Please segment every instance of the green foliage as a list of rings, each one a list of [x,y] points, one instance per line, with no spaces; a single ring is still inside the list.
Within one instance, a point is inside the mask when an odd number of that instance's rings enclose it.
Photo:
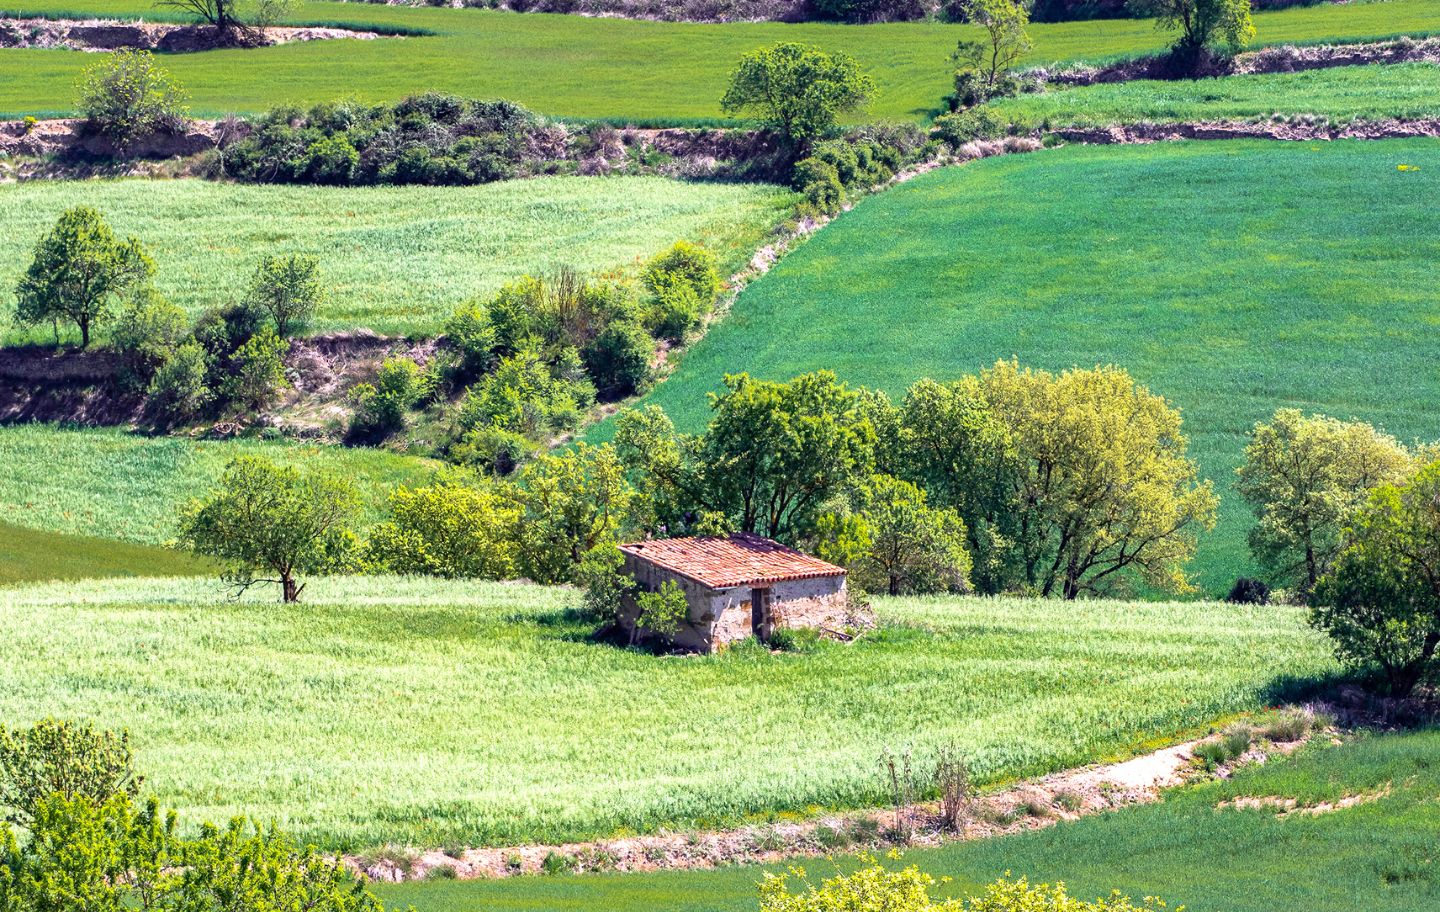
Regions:
[[[799,43],[788,42],[753,51],[743,56],[721,101],[722,109],[731,114],[748,113],[758,118],[793,148],[802,148],[833,133],[841,116],[863,109],[875,92],[875,83],[848,54],[832,53]]]
[[[103,800],[55,795],[40,802],[28,841],[21,847],[7,830],[0,839],[0,907],[10,912],[48,912],[61,909],[77,912],[117,912],[124,909],[183,909],[189,912],[286,912],[300,908],[319,912],[383,912],[383,905],[337,860],[301,845],[274,827],[266,829],[238,818],[223,829],[207,824],[195,839],[178,836],[174,812],[162,813],[155,800],[137,808],[128,795]]]
[[[112,141],[119,152],[124,153],[137,141],[158,132],[177,133],[184,129],[187,118],[186,93],[174,82],[166,71],[156,66],[151,54],[145,50],[123,49],[102,55],[102,59],[84,71],[76,105],[90,129]]]
[[[532,347],[501,360],[492,373],[486,375],[470,389],[456,412],[456,437],[462,446],[451,453],[452,459],[486,467],[499,474],[506,474],[515,467],[515,461],[499,458],[497,453],[480,447],[487,435],[495,432],[527,442],[529,450],[549,443],[554,436],[578,426],[583,409],[593,401],[594,389],[587,381],[559,377]]]
[[[53,228],[36,243],[31,264],[16,287],[16,318],[23,323],[73,321],[81,331],[82,347],[89,347],[91,325],[104,319],[117,299],[146,284],[154,273],[154,263],[136,238],[118,240],[98,210],[87,207],[66,209]]]
[[[321,280],[318,257],[298,254],[279,256],[265,255],[253,275],[247,300],[253,306],[267,313],[274,322],[276,333],[283,338],[292,335],[293,331],[304,326],[312,317],[324,299],[324,288]]]
[[[398,487],[389,498],[391,519],[370,529],[366,556],[378,569],[399,574],[420,574],[451,578],[509,579],[516,574],[515,530],[522,514],[512,493],[496,482],[451,473],[437,478],[432,484],[419,488]]]
[[[128,732],[98,731],[89,724],[47,718],[28,728],[8,730],[0,727],[0,808],[6,811],[0,821],[31,829],[44,800],[56,794],[68,800],[87,799],[98,804],[117,796],[135,797],[144,779],[135,773]]]
[[[182,343],[158,366],[147,388],[148,406],[160,422],[177,423],[196,418],[214,399],[215,395],[207,381],[210,370],[210,362],[206,351],[195,341],[187,341]]]
[[[496,331],[490,320],[487,305],[477,301],[470,301],[457,308],[445,325],[444,334],[459,354],[459,381],[469,382],[482,375],[494,366],[497,343]]]
[[[373,441],[383,439],[404,429],[406,414],[425,394],[425,379],[418,365],[408,358],[392,357],[382,362],[373,384],[367,383],[358,384],[350,393],[356,408],[350,424],[350,435],[354,438]]]
[[[189,331],[189,319],[184,310],[161,296],[149,286],[139,288],[118,315],[110,333],[111,344],[122,359],[122,369],[129,383],[144,388],[163,365],[173,358],[177,350],[185,341]]]
[[[601,398],[606,399],[622,398],[644,390],[653,376],[651,363],[655,355],[655,342],[642,326],[632,320],[618,320],[612,322],[597,334],[582,350],[585,367]]]
[[[1380,484],[1355,514],[1345,532],[1345,544],[1329,573],[1318,582],[1312,598],[1311,623],[1333,639],[1338,659],[1350,666],[1362,668],[1380,666],[1391,694],[1402,698],[1436,672],[1436,652],[1440,642],[1440,462],[1429,464],[1404,485]]]
[[[855,514],[848,523],[833,518],[819,529],[817,555],[842,564],[851,571],[850,582],[869,591],[884,591],[891,595],[948,591],[963,592],[970,588],[971,559],[964,522],[954,510],[930,507],[924,491],[909,482],[886,475],[875,475],[857,492]],[[837,532],[834,542],[826,534],[826,525]]]
[[[242,591],[259,582],[279,583],[284,603],[297,601],[305,585],[297,581],[297,575],[341,569],[354,536],[350,528],[359,510],[359,495],[352,482],[321,470],[302,471],[255,456],[240,456],[229,462],[217,485],[206,498],[191,501],[180,513],[180,541],[194,551],[227,563],[227,577]],[[275,573],[279,579],[260,578],[260,573]]]
[[[632,630],[632,644],[640,630],[665,642],[670,642],[688,620],[689,614],[689,604],[683,588],[673,580],[666,580],[656,592],[639,592],[634,596],[638,611],[636,625]]]
[[[633,492],[612,446],[593,447],[582,443],[567,451],[543,455],[521,470],[518,498],[524,512],[520,527],[519,560],[522,576],[541,583],[574,581],[582,561],[593,549],[612,543],[631,526],[631,506]]]
[[[349,576],[313,579],[300,605],[271,605],[268,591],[234,602],[210,580],[124,580],[26,587],[8,592],[3,618],[22,617],[0,640],[0,718],[33,718],[85,694],[85,714],[99,725],[129,727],[156,797],[180,805],[184,824],[239,812],[288,822],[296,837],[330,849],[377,845],[514,845],[610,838],[617,830],[712,829],[812,807],[867,808],[886,801],[874,765],[882,746],[897,743],[893,720],[904,717],[921,763],[927,746],[954,742],[968,760],[977,789],[1121,756],[1228,715],[1274,704],[1277,668],[1297,683],[1319,682],[1336,669],[1324,637],[1306,627],[1303,610],[1282,605],[1259,610],[1210,602],[1167,603],[935,597],[874,600],[880,628],[844,646],[782,657],[718,654],[674,663],[598,646],[578,589],[505,583]],[[787,776],[716,780],[715,750],[738,768],[785,768]],[[744,869],[743,909],[753,909],[754,869]],[[170,699],[135,700],[161,680]],[[227,725],[193,707],[225,705]],[[796,732],[824,731],[824,750]],[[627,769],[625,790],[613,787],[616,768]],[[216,796],[197,809],[191,795]],[[1012,863],[1002,852],[991,873]],[[590,907],[587,884],[576,905]]]
[[[1349,515],[1377,485],[1401,483],[1416,467],[1416,459],[1399,441],[1363,422],[1346,422],[1320,415],[1305,417],[1298,409],[1281,408],[1268,421],[1256,422],[1245,450],[1245,462],[1236,470],[1238,491],[1255,511],[1257,522],[1248,535],[1252,551],[1275,583],[1307,595],[1321,576],[1328,572],[1341,546],[1342,527]]]
[[[600,622],[613,623],[619,619],[624,596],[631,593],[634,588],[634,581],[623,572],[624,557],[613,542],[602,542],[584,553],[575,571],[575,583],[584,590],[583,606],[589,615]]]
[[[985,36],[977,40],[961,39],[951,58],[976,73],[987,88],[993,89],[1001,78],[1023,57],[1034,48],[1028,33],[1029,8],[1016,0],[957,0],[953,7],[965,21],[980,26]]]
[[[289,351],[289,342],[281,337],[271,328],[265,327],[241,345],[230,362],[230,369],[223,388],[226,397],[245,409],[251,411],[259,411],[271,406],[288,383],[285,373],[284,358]]]
[[[1174,49],[1181,58],[1192,61],[1207,47],[1222,45],[1232,52],[1240,50],[1253,39],[1256,33],[1249,0],[1129,0],[1130,9],[1142,16],[1154,17],[1158,29],[1181,31]]]
[[[642,272],[642,280],[653,293],[661,285],[677,281],[687,284],[707,306],[715,300],[721,288],[721,279],[715,254],[701,245],[681,240],[649,261]]]
[[[981,139],[990,139],[1005,135],[1009,126],[1002,116],[986,105],[979,105],[963,110],[945,114],[936,118],[933,127],[933,136],[957,149],[967,143]]]

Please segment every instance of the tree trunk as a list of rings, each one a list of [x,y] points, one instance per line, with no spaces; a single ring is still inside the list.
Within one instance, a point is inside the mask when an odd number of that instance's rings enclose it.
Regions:
[[[78,321],[82,336],[81,348],[84,349],[88,348],[90,337],[90,322],[88,317],[81,317]]]
[[[293,603],[298,602],[300,590],[295,579],[292,574],[287,572],[282,574],[282,601],[285,603]]]

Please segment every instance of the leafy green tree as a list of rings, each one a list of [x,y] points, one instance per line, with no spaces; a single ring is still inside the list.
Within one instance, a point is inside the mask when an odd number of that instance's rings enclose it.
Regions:
[[[672,641],[683,625],[688,621],[689,605],[683,588],[672,580],[666,580],[656,592],[638,592],[635,597],[638,612],[636,623],[631,631],[631,645],[636,642],[641,630],[667,643]]]
[[[355,542],[351,526],[358,516],[361,498],[351,481],[317,469],[303,473],[291,466],[281,467],[260,456],[241,456],[230,461],[214,489],[206,497],[190,502],[180,513],[180,541],[197,553],[218,559],[228,565],[226,578],[237,586],[237,594],[260,582],[280,585],[283,603],[297,602],[304,586],[298,579],[299,574],[320,573],[342,568]]]
[[[1251,550],[1276,582],[1307,594],[1329,569],[1342,544],[1343,524],[1377,484],[1399,484],[1416,469],[1416,459],[1398,440],[1362,422],[1346,422],[1320,415],[1305,417],[1298,409],[1277,409],[1269,422],[1256,422],[1245,451],[1245,461],[1237,470],[1237,489],[1256,511],[1257,523],[1249,535]]]
[[[624,555],[613,542],[603,542],[585,552],[575,570],[575,583],[584,590],[584,608],[597,621],[613,624],[618,621],[622,610],[624,597],[634,591],[635,585],[633,580],[623,572]]]
[[[851,581],[870,591],[884,591],[891,595],[968,590],[971,558],[966,546],[965,525],[956,511],[929,506],[924,492],[911,483],[886,475],[874,475],[859,492],[853,523],[834,523],[835,537],[820,535],[819,557],[843,563],[851,573]]]
[[[850,56],[840,53],[830,54],[818,48],[797,43],[782,43],[771,47],[759,49],[743,56],[721,101],[722,108],[728,113],[749,113],[757,116],[793,149],[803,149],[811,143],[833,133],[841,116],[864,108],[875,91],[874,82]]]
[[[155,61],[148,51],[124,49],[102,55],[101,60],[84,71],[77,105],[91,130],[110,140],[120,152],[127,152],[137,140],[158,132],[179,133],[184,129],[187,119],[186,94]]]
[[[1108,367],[1051,374],[1002,361],[979,375],[979,388],[986,402],[1003,424],[1016,454],[1013,471],[1008,475],[1009,501],[1020,506],[1015,539],[1023,562],[1025,583],[1045,596],[1060,594],[1066,599],[1111,590],[1129,571],[1156,587],[1185,592],[1190,587],[1183,568],[1194,552],[1197,530],[1213,527],[1217,501],[1210,481],[1199,482],[1197,466],[1187,456],[1180,414],[1163,399],[1138,385],[1124,369]]]
[[[993,88],[997,83],[1033,46],[1028,34],[1029,12],[1027,6],[1013,0],[960,0],[956,7],[967,22],[980,26],[985,32],[984,39],[971,41],[961,39],[952,57],[978,75],[987,87]]]
[[[152,287],[144,286],[137,290],[118,315],[110,333],[111,344],[122,360],[122,370],[131,384],[143,388],[186,339],[189,329],[189,319],[184,309],[162,297]]]
[[[419,574],[450,578],[505,579],[515,577],[517,564],[516,531],[522,514],[514,493],[502,484],[454,472],[443,474],[429,485],[417,488],[399,487],[389,497],[391,518],[371,529],[367,546],[370,559],[384,571],[405,574]]]
[[[1352,667],[1380,666],[1393,696],[1407,697],[1418,684],[1436,674],[1436,650],[1440,643],[1440,461],[1425,466],[1406,485],[1380,484],[1358,510],[1345,533],[1345,544],[1329,573],[1319,579],[1311,600],[1311,623],[1332,638],[1338,658]]]
[[[271,327],[264,327],[241,346],[230,360],[231,368],[224,387],[227,398],[251,410],[261,410],[273,404],[281,391],[288,386],[283,360],[289,349],[289,341],[282,339]]]
[[[104,319],[117,301],[146,284],[154,273],[154,264],[137,239],[118,240],[97,209],[77,206],[62,213],[54,228],[40,239],[35,248],[32,262],[17,286],[17,319],[26,324],[66,320],[74,322],[81,332],[82,348],[89,345],[92,325]]]
[[[207,383],[210,370],[210,358],[205,349],[194,340],[181,343],[157,369],[147,389],[147,406],[162,423],[187,421],[199,415],[214,399],[214,392]]]
[[[319,258],[308,255],[293,254],[282,256],[265,255],[253,275],[247,299],[248,303],[268,314],[274,322],[276,333],[283,338],[290,336],[294,330],[309,321],[324,298],[324,289],[320,273]]]
[[[69,799],[85,798],[100,804],[117,795],[135,797],[143,781],[135,772],[128,734],[97,730],[88,724],[52,719],[43,720],[30,727],[10,730],[0,729],[0,808],[6,809],[3,821],[28,828],[32,826],[37,808],[44,799],[56,794]]]
[[[459,356],[458,380],[463,383],[469,383],[492,369],[496,360],[497,337],[495,327],[491,324],[488,306],[476,300],[461,305],[446,323],[444,336],[455,348]]]
[[[622,398],[644,389],[651,379],[653,373],[651,365],[656,349],[655,342],[641,325],[631,320],[617,320],[610,323],[587,344],[582,353],[586,369],[596,386],[598,394],[607,399]]]
[[[1255,35],[1250,0],[1129,0],[1129,8],[1139,15],[1155,17],[1158,29],[1171,30],[1179,29],[1181,34],[1175,46],[1176,53],[1184,60],[1196,61],[1205,48],[1222,43],[1231,51],[1241,50]]]
[[[718,295],[722,284],[717,259],[713,253],[701,245],[681,240],[649,261],[642,273],[642,281],[654,293],[658,284],[677,280],[685,282],[707,306],[713,303]]]
[[[634,493],[612,445],[596,447],[579,442],[570,450],[541,456],[520,471],[519,499],[523,512],[520,528],[519,559],[521,571],[525,577],[540,583],[574,582],[583,558],[595,548],[612,544],[633,525],[631,510]]]

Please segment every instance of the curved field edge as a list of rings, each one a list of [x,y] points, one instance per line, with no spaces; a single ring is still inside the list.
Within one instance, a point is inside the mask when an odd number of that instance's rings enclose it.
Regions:
[[[228,184],[195,179],[167,180],[36,181],[0,187],[0,287],[11,289],[30,261],[34,244],[65,208],[85,204],[100,209],[118,235],[134,235],[148,246],[157,263],[156,287],[192,312],[243,296],[261,255],[306,252],[320,257],[328,294],[308,331],[368,329],[385,334],[434,335],[461,301],[496,290],[503,282],[568,265],[588,274],[635,271],[640,263],[682,238],[714,249],[724,264],[738,269],[789,211],[794,194],[773,185],[689,182],[659,177],[601,177],[544,177],[467,187],[331,187]],[[46,332],[11,326],[7,338],[48,337]]]
[[[989,106],[1006,121],[1024,129],[1048,129],[1066,126],[1104,126],[1134,123],[1180,123],[1219,120],[1320,119],[1331,121],[1434,118],[1440,115],[1440,66],[1424,63],[1329,68],[1283,74],[1239,75],[1192,81],[1159,81],[1143,80],[1061,89],[997,100]]]
[[[227,440],[197,440],[180,437],[150,437],[115,429],[70,429],[51,425],[29,424],[0,427],[0,512],[9,523],[36,530],[153,545],[163,544],[175,536],[178,508],[188,500],[207,491],[233,456],[261,454],[282,464],[321,466],[352,479],[361,491],[368,520],[379,517],[389,493],[397,484],[416,484],[432,476],[436,462],[373,449],[241,439]],[[150,574],[165,572],[166,563],[144,563]]]
[[[1440,257],[1440,212],[1431,203],[1440,181],[1440,140],[1289,142],[1192,142],[1120,147],[1070,146],[1025,156],[1005,156],[938,170],[863,202],[816,234],[752,284],[643,403],[661,404],[683,430],[701,429],[707,417],[706,397],[729,371],[782,380],[807,370],[831,369],[850,384],[878,387],[897,397],[919,377],[952,378],[1009,357],[1048,369],[1119,364],[1182,410],[1193,454],[1222,497],[1219,527],[1203,537],[1192,570],[1206,592],[1223,595],[1237,575],[1256,575],[1244,540],[1252,517],[1231,486],[1249,427],[1281,405],[1370,421],[1403,438],[1440,436],[1434,409],[1433,274]],[[608,439],[613,421],[592,428],[591,440]]]
[[[740,55],[762,45],[793,39],[853,54],[874,74],[880,88],[869,115],[889,119],[925,119],[937,113],[951,77],[950,51],[970,27],[931,23],[852,26],[818,23],[685,24],[574,16],[309,2],[292,12],[293,21],[419,28],[436,35],[372,42],[333,41],[166,56],[165,65],[192,94],[195,114],[252,113],[285,103],[309,104],[347,96],[366,101],[389,101],[427,89],[517,101],[552,116],[627,120],[638,123],[717,122],[724,117],[718,106],[728,75]],[[1430,0],[1390,0],[1386,3],[1308,6],[1255,15],[1258,43],[1366,40],[1440,32],[1440,9]],[[0,50],[0,111],[8,116],[60,114],[74,110],[74,85],[88,55],[50,50]],[[1142,19],[1032,25],[1035,47],[1026,64],[1137,55],[1163,49],[1170,37]],[[94,0],[85,6],[89,15],[154,16],[146,0]],[[16,13],[69,12],[74,0],[21,0]]]
[[[960,744],[982,784],[1036,775],[1138,750],[1224,715],[1268,705],[1334,669],[1327,648],[1293,609],[1197,604],[950,599],[881,601],[885,627],[855,643],[789,655],[742,648],[714,657],[675,659],[590,642],[590,626],[569,613],[579,600],[573,589],[356,577],[312,582],[301,605],[229,600],[214,581],[158,580],[30,587],[4,594],[0,611],[9,634],[0,647],[0,717],[15,721],[55,713],[130,728],[149,786],[193,821],[244,813],[278,821],[304,839],[347,851],[389,842],[424,847],[565,842],[668,827],[712,829],[772,815],[875,806],[887,800],[877,761],[881,750],[911,748],[921,764],[945,741]]]
[[[953,879],[937,892],[955,896],[973,895],[1007,872],[1036,881],[1064,881],[1073,895],[1088,899],[1119,889],[1135,897],[1159,894],[1173,907],[1253,912],[1295,907],[1317,912],[1349,912],[1358,905],[1373,912],[1407,912],[1440,904],[1440,875],[1432,849],[1440,834],[1440,816],[1433,811],[1440,789],[1433,758],[1440,747],[1440,732],[1371,735],[1337,746],[1315,743],[1297,754],[1240,770],[1232,779],[1169,791],[1163,804],[1129,808],[1021,835],[912,850],[903,857],[937,878]],[[481,908],[495,912],[553,912],[590,907],[625,912],[747,912],[756,906],[756,885],[766,867],[740,867],[713,871],[513,878],[490,881],[432,881],[374,888],[388,904],[413,905],[420,912],[453,912]],[[1325,814],[1282,816],[1270,809],[1219,809],[1237,797],[1284,797],[1307,805],[1382,790],[1389,783],[1393,791],[1374,803]],[[829,876],[830,863],[806,863],[814,875]],[[848,871],[857,861],[842,856],[834,864]]]
[[[78,535],[69,535],[32,529],[8,523],[0,523],[0,586],[34,582],[162,575],[171,576],[213,575],[217,568],[209,562],[185,552],[129,542]]]

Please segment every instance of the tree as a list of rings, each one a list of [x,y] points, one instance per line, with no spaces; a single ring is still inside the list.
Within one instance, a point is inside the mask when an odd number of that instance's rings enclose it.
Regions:
[[[88,724],[46,718],[27,729],[0,730],[0,807],[7,812],[0,820],[28,828],[33,824],[36,810],[43,800],[55,795],[70,799],[85,798],[100,804],[117,795],[135,797],[144,779],[135,773],[127,732],[96,731]]]
[[[283,338],[310,319],[325,295],[320,276],[319,260],[315,256],[292,254],[283,256],[264,255],[254,274],[248,296],[248,302],[270,315],[274,322],[276,333]]]
[[[177,350],[186,340],[189,329],[189,319],[184,309],[162,297],[152,287],[139,288],[119,314],[111,331],[111,344],[122,360],[125,377],[132,385],[144,388],[162,365],[172,358]]]
[[[624,469],[610,444],[598,447],[580,443],[568,451],[540,456],[521,471],[518,497],[524,514],[520,523],[520,566],[525,577],[541,583],[574,582],[582,560],[593,549],[613,544],[622,531],[630,528],[633,491],[625,477]]]
[[[1198,60],[1202,51],[1220,41],[1231,51],[1239,51],[1255,36],[1250,0],[1129,0],[1130,9],[1138,15],[1154,17],[1158,28],[1166,30],[1180,29],[1181,34],[1174,48],[1177,55],[1185,62],[1192,64]]]
[[[498,483],[452,471],[436,479],[432,484],[419,488],[398,487],[389,498],[391,518],[371,529],[367,549],[371,560],[386,571],[404,574],[421,574],[450,578],[506,579],[515,576],[517,559],[515,531],[522,515],[513,491]]]
[[[294,0],[204,0],[158,0],[156,6],[173,8],[192,14],[222,33],[244,32],[252,27],[262,29],[275,25],[294,5]]]
[[[260,456],[240,456],[230,461],[210,495],[186,505],[181,514],[179,540],[197,553],[228,563],[226,578],[237,586],[237,595],[257,583],[278,583],[285,603],[297,602],[305,586],[296,578],[303,573],[321,573],[342,567],[354,538],[351,526],[358,514],[361,499],[353,483],[319,469],[302,473],[294,467],[281,467]],[[261,573],[274,573],[274,577],[261,577]]]
[[[284,358],[289,350],[289,343],[277,335],[273,329],[265,327],[240,346],[230,361],[230,371],[225,383],[225,392],[228,398],[248,409],[257,411],[266,408],[276,400],[278,393],[288,385],[284,367]]]
[[[73,321],[81,331],[82,348],[89,346],[92,325],[104,319],[116,301],[150,281],[155,265],[137,239],[118,240],[98,210],[78,206],[62,213],[54,228],[37,242],[30,267],[17,285],[17,320],[28,323],[65,320]]]
[[[666,642],[670,642],[689,618],[689,604],[683,588],[673,580],[666,580],[657,591],[636,593],[635,599],[638,610],[636,622],[632,628],[630,641],[633,646],[642,630]]]
[[[874,475],[860,492],[853,524],[831,520],[831,527],[840,533],[841,547],[832,552],[825,534],[820,535],[819,557],[843,563],[851,572],[851,580],[871,590],[883,590],[891,595],[968,590],[971,558],[967,550],[965,525],[955,511],[928,506],[925,493],[911,483],[886,475]]]
[[[1125,572],[1135,573],[1152,585],[1178,592],[1189,589],[1183,566],[1194,553],[1196,529],[1213,527],[1217,500],[1209,481],[1199,482],[1195,464],[1187,456],[1180,414],[1163,399],[1135,383],[1125,370],[1113,367],[1066,371],[1056,376],[1002,361],[979,375],[978,386],[986,402],[1005,427],[1017,457],[1005,483],[1019,512],[1015,533],[1027,584],[1046,596],[1058,593],[1067,599],[1112,589]]]
[[[984,29],[985,39],[974,41],[961,40],[952,56],[954,60],[967,66],[981,77],[987,87],[993,88],[1001,77],[1033,47],[1027,31],[1029,13],[1026,6],[1012,0],[960,0],[958,7],[965,20]]]
[[[1319,580],[1312,597],[1310,623],[1331,637],[1338,657],[1350,667],[1379,666],[1384,672],[1390,692],[1397,697],[1409,696],[1417,684],[1434,674],[1436,650],[1440,643],[1440,461],[1425,466],[1406,485],[1382,484],[1375,488],[1345,531],[1345,544],[1329,573]]]
[[[104,55],[101,61],[86,69],[83,76],[77,105],[90,129],[111,140],[119,151],[126,152],[135,141],[158,132],[178,133],[184,129],[188,113],[184,92],[166,71],[156,66],[151,53],[141,50],[123,49]]]
[[[757,50],[743,56],[721,101],[722,109],[731,114],[749,112],[759,117],[793,149],[801,149],[833,132],[840,116],[863,108],[876,89],[871,77],[862,72],[854,59],[844,54],[829,54],[817,48],[797,43],[782,43],[771,47]]]
[[[1293,587],[1306,595],[1329,569],[1342,544],[1343,523],[1374,487],[1383,483],[1400,483],[1415,470],[1415,457],[1394,438],[1362,422],[1346,422],[1320,415],[1306,417],[1297,409],[1278,409],[1269,422],[1257,422],[1251,433],[1243,464],[1237,470],[1237,489],[1255,510],[1257,523],[1249,535],[1251,550],[1277,583]]]

